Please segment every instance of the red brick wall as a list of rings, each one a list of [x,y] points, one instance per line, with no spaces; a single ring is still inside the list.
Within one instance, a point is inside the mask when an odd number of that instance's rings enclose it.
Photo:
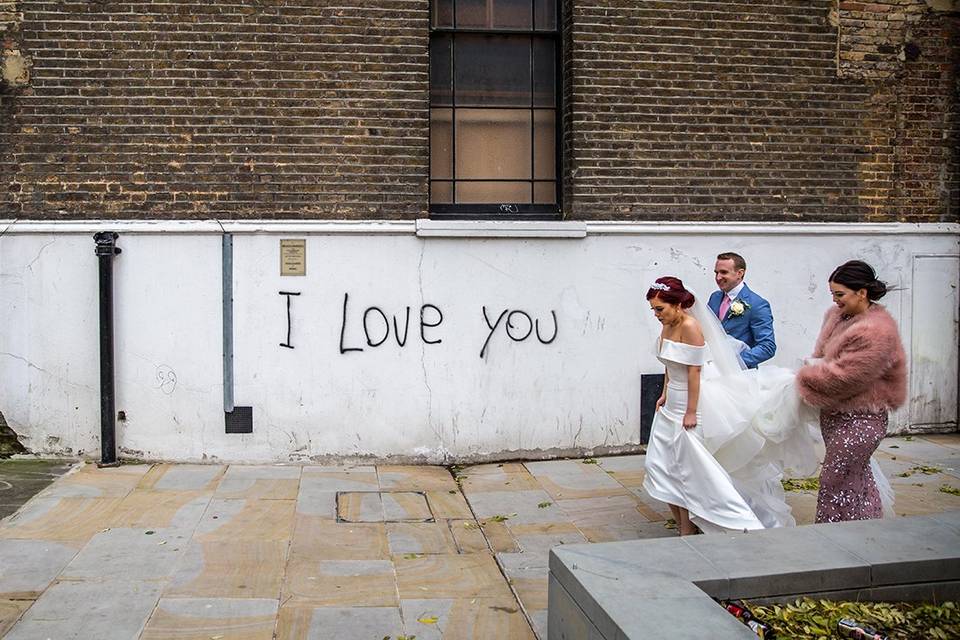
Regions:
[[[33,64],[29,87],[0,89],[0,217],[53,218],[141,217],[152,218],[413,218],[427,215],[428,139],[428,0],[355,0],[351,2],[144,0],[123,3],[89,0],[18,0],[18,44]],[[958,16],[931,10],[925,0],[886,0],[869,4],[828,0],[705,0],[679,3],[629,0],[565,0],[564,214],[571,219],[839,221],[958,221]]]

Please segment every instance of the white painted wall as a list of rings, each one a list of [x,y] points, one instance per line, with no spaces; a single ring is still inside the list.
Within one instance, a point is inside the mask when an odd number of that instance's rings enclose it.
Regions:
[[[115,259],[117,407],[128,419],[118,424],[118,443],[123,453],[147,459],[253,461],[365,456],[444,460],[545,454],[631,446],[639,441],[639,376],[660,371],[651,347],[659,329],[643,297],[649,283],[659,275],[674,274],[705,295],[712,290],[713,257],[721,250],[735,250],[747,256],[749,286],[769,299],[775,312],[779,350],[774,363],[792,367],[810,351],[829,299],[825,279],[834,266],[854,256],[871,262],[887,280],[903,288],[883,300],[900,322],[908,352],[916,352],[910,404],[893,418],[892,429],[956,429],[958,263],[960,227],[947,225],[808,225],[560,223],[421,223],[141,223],[12,224],[0,239],[0,410],[32,451],[99,455],[97,264],[91,235],[98,230],[117,229],[123,253]],[[222,355],[221,230],[234,233],[235,403],[253,407],[253,434],[224,433]],[[540,322],[541,337],[549,340],[557,317],[557,339],[545,345],[532,334],[522,342],[509,339],[502,319],[479,357],[490,332],[481,308],[493,324],[504,310],[521,310]],[[393,328],[383,345],[370,347],[363,331],[364,310],[373,305],[398,320],[402,334],[407,306],[411,319],[404,347],[398,346]],[[279,276],[279,239],[307,239],[307,276]],[[440,325],[423,329],[429,345],[420,336],[420,307],[432,304],[444,314]],[[291,302],[291,349],[280,346],[287,338],[286,298],[279,291],[300,292]],[[367,320],[374,342],[383,335],[381,316],[372,311]],[[515,313],[514,336],[526,334],[527,323]],[[438,315],[428,308],[426,320],[434,324]],[[344,324],[344,294],[350,295]]]

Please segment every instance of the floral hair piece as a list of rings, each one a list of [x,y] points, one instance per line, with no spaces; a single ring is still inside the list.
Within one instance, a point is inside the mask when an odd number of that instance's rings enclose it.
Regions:
[[[652,289],[663,291],[669,291],[672,289],[668,285],[659,282],[655,282],[650,285],[651,290]]]

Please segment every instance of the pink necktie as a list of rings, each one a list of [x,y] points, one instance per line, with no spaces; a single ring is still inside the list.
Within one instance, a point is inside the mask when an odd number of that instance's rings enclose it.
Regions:
[[[730,298],[724,293],[722,301],[720,305],[718,315],[719,319],[723,320],[724,319],[731,304]]]

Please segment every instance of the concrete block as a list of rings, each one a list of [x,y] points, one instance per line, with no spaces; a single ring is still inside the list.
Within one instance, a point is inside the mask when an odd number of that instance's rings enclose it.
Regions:
[[[807,527],[797,527],[744,533],[695,536],[683,538],[689,545],[726,573],[729,580],[730,597],[749,597],[755,595],[772,595],[821,591],[870,585],[870,567],[868,563],[850,551],[828,541]]]
[[[930,517],[910,517],[814,525],[808,529],[832,544],[862,559],[871,566],[871,586],[955,580],[960,575],[960,531]]]

